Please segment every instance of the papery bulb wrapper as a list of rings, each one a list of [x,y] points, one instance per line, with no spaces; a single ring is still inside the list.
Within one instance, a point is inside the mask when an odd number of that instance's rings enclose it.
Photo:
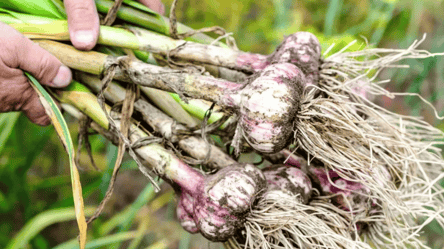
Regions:
[[[268,66],[262,71],[241,91],[240,116],[239,124],[241,128],[243,136],[250,145],[256,150],[263,153],[273,153],[281,150],[290,142],[293,137],[293,122],[299,108],[302,91],[302,87],[304,83],[304,73],[294,65],[287,63],[282,63]]]

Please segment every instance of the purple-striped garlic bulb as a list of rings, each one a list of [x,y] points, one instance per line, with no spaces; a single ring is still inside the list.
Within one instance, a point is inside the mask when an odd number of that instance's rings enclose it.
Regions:
[[[327,169],[321,167],[309,166],[309,174],[312,179],[314,184],[318,186],[322,192],[323,195],[332,195],[331,200],[339,207],[344,210],[353,212],[365,210],[368,205],[368,202],[370,193],[370,189],[361,183],[350,181],[340,177],[338,173],[329,169],[327,173]]]
[[[337,206],[346,211],[350,211],[358,213],[364,211],[370,214],[376,213],[380,210],[379,205],[375,199],[371,199],[371,189],[362,183],[345,179],[340,176],[336,171],[330,170],[315,164],[307,165],[307,161],[298,156],[292,154],[287,150],[283,150],[281,153],[287,157],[286,165],[296,167],[306,171],[314,186],[318,188],[322,195],[326,195],[330,196],[333,203]],[[381,187],[386,185],[386,182],[392,179],[388,170],[383,167],[375,168],[372,171],[376,179],[376,183],[380,185]]]
[[[318,185],[321,191],[325,195],[332,195],[331,199],[335,205],[346,211],[357,213],[368,212],[369,215],[381,212],[380,204],[377,198],[372,198],[371,194],[371,189],[363,183],[348,180],[340,177],[338,173],[334,171],[323,168],[324,167],[309,166],[309,174],[314,184]],[[372,170],[377,178],[377,182],[381,187],[385,185],[387,181],[390,181],[391,177],[386,168],[380,167],[382,168],[376,168]]]
[[[297,32],[286,37],[282,43],[278,46],[273,54],[268,57],[269,64],[287,63],[291,63],[296,65],[303,71],[306,76],[306,85],[315,84],[316,86],[319,79],[319,74],[321,62],[320,58],[321,54],[321,48],[319,40],[312,33],[306,32]]]
[[[250,208],[266,187],[266,183],[265,178],[261,171],[252,165],[246,164],[244,165],[232,165],[219,170],[216,174],[205,177],[201,174],[197,185],[192,187],[185,183],[176,182],[181,188],[181,193],[177,209],[177,215],[184,229],[192,233],[200,232],[205,237],[211,241],[225,241],[236,234],[243,226],[244,218]],[[188,170],[195,170],[191,168]]]
[[[274,153],[280,151],[290,142],[293,137],[293,122],[299,109],[302,88],[305,83],[304,75],[298,67],[289,63],[281,63],[267,66],[264,70],[255,74],[247,85],[240,91],[236,93],[231,93],[226,99],[229,104],[238,106],[240,114],[240,118],[235,138],[239,138],[243,137],[254,149],[262,153]],[[233,146],[237,149],[238,140],[233,139]]]
[[[340,177],[338,173],[332,170],[327,170],[323,167],[318,166],[313,163],[311,165],[307,165],[307,161],[302,158],[293,154],[286,150],[280,152],[287,157],[286,165],[295,167],[307,171],[312,183],[321,191],[322,195],[332,195],[331,200],[342,209],[348,211],[352,210],[355,211],[362,210],[367,206],[368,196],[370,193],[370,189],[361,183],[349,181]]]
[[[283,165],[273,165],[263,170],[263,174],[264,174],[268,184],[268,191],[276,190],[280,190],[287,194],[294,196],[298,196],[299,200],[304,204],[308,203],[308,202],[311,197],[312,193],[312,184],[309,177],[301,170],[297,168],[289,166]]]

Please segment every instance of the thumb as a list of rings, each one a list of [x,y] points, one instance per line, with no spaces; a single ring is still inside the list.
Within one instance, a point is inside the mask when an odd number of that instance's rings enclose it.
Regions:
[[[6,45],[6,47],[13,48],[15,49],[15,53],[11,53],[10,68],[19,68],[30,73],[42,84],[54,87],[65,87],[72,81],[72,74],[69,68],[64,65],[54,56],[35,43],[21,35],[12,38],[17,38],[20,40],[15,44],[11,44],[11,46]],[[12,42],[18,39],[11,39],[10,42]]]

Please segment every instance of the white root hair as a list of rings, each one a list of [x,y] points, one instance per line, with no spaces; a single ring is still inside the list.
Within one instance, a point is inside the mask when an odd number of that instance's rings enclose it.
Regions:
[[[407,246],[415,248],[427,248],[419,236],[422,228],[434,219],[444,228],[444,200],[442,187],[438,184],[443,180],[444,161],[438,146],[444,145],[444,133],[426,122],[422,118],[397,114],[389,111],[373,103],[361,90],[375,97],[385,96],[392,98],[398,95],[416,95],[418,94],[392,93],[382,88],[380,84],[388,81],[376,82],[376,78],[383,69],[406,67],[397,63],[403,59],[416,58],[425,58],[444,54],[433,54],[426,51],[417,49],[423,40],[415,41],[408,49],[366,49],[355,52],[347,52],[341,51],[325,59],[321,71],[321,80],[318,86],[308,86],[295,125],[295,144],[315,158],[324,163],[326,167],[338,173],[342,178],[363,184],[371,190],[368,198],[375,201],[380,207],[381,213],[372,214],[358,218],[369,225],[361,237],[364,242],[370,241],[377,248],[403,248]],[[433,108],[436,118],[442,119],[433,106],[418,95],[422,101]],[[386,169],[390,174],[390,180],[384,180],[384,173],[377,169]]]
[[[246,219],[244,233],[246,241],[242,246],[246,248],[275,249],[308,248],[317,248],[321,249],[330,248],[343,248],[370,249],[371,247],[366,243],[359,241],[359,237],[353,240],[354,235],[350,231],[349,220],[343,216],[346,212],[335,207],[330,203],[321,201],[316,204],[302,204],[297,197],[289,195],[279,190],[268,191],[251,212]]]

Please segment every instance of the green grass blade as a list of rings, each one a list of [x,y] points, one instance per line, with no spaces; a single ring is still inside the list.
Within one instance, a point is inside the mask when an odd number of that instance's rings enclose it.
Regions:
[[[327,12],[324,24],[324,34],[327,36],[333,35],[335,32],[336,22],[340,15],[342,11],[343,0],[330,0],[328,6]]]
[[[29,244],[30,240],[34,238],[37,234],[45,228],[53,224],[73,220],[76,218],[76,213],[74,208],[60,208],[46,211],[39,214],[27,222],[23,228],[19,231],[13,239],[6,247],[8,249],[16,249],[25,248],[27,244]],[[88,215],[92,215],[95,209],[96,208],[90,207],[86,207],[84,212]]]
[[[151,200],[155,197],[155,189],[151,184],[145,187],[145,188],[139,195],[132,205],[120,213],[116,215],[111,219],[107,222],[103,224],[99,230],[99,234],[104,235],[109,233],[118,226],[120,227],[120,231],[128,230],[134,218],[139,210]],[[159,185],[163,183],[160,181]]]
[[[167,239],[162,239],[164,240],[161,240],[146,248],[147,249],[164,249],[168,248],[168,244]]]
[[[123,0],[123,3],[136,9],[149,13],[149,14],[158,15],[158,13],[150,9],[144,5],[138,2],[130,0]]]
[[[5,212],[10,208],[10,204],[7,199],[5,195],[0,191],[0,210],[1,212]]]
[[[55,7],[56,7],[59,12],[63,17],[65,19],[67,19],[67,16],[66,11],[64,5],[64,3],[60,0],[51,0],[51,1]]]
[[[17,112],[12,112],[10,113],[4,113],[0,114],[0,131],[1,129],[0,138],[0,155],[7,141],[11,134],[12,130],[18,119],[21,113]]]
[[[376,20],[377,26],[370,40],[370,43],[373,44],[378,45],[382,39],[384,34],[386,31],[388,27],[388,25],[394,14],[396,4],[396,0],[391,2],[387,3],[387,6],[385,6],[386,11],[382,11]]]
[[[181,239],[178,246],[178,249],[188,249],[190,246],[191,238],[191,234],[187,232],[183,232],[183,236],[182,234]]]
[[[133,231],[130,232],[120,233],[103,237],[92,241],[88,242],[85,248],[88,249],[93,249],[103,247],[112,244],[116,243],[121,242],[135,238],[137,236],[137,232]],[[67,242],[57,246],[58,247],[54,247],[54,249],[75,249],[79,248],[76,240],[71,240]]]

